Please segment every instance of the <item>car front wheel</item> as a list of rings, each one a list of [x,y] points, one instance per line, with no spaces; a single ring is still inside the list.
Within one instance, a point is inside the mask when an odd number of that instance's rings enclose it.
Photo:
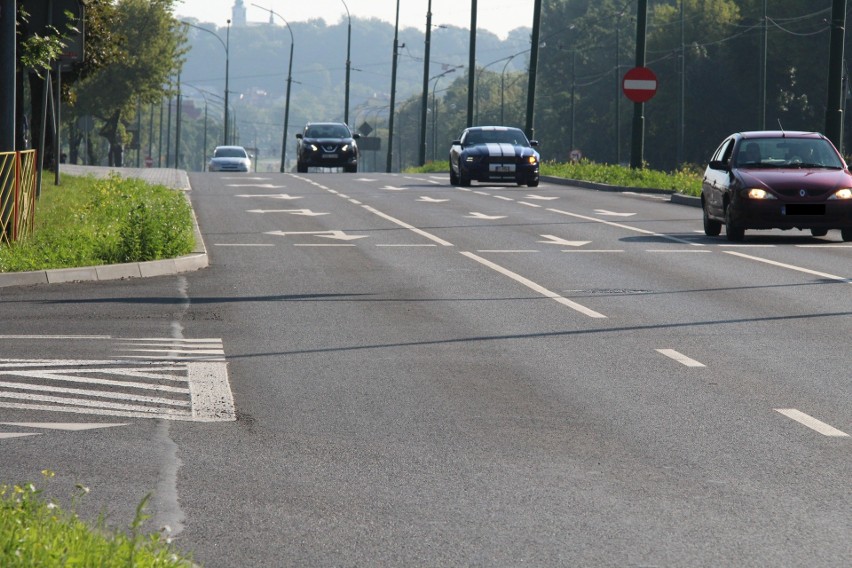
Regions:
[[[450,168],[450,184],[455,186],[459,184],[459,179],[455,172],[452,168],[452,165]]]
[[[828,231],[827,229],[811,229],[810,231],[812,236],[817,237],[823,237],[827,235]]]
[[[735,242],[740,242],[744,240],[745,229],[736,224],[732,219],[731,205],[729,203],[725,210],[725,214],[726,236],[728,241]]]
[[[852,227],[849,227],[841,229],[841,237],[844,242],[848,242],[852,241]]]
[[[720,235],[721,231],[721,222],[711,219],[708,214],[706,207],[706,205],[702,206],[703,212],[703,224],[705,235],[710,236],[716,236]]]

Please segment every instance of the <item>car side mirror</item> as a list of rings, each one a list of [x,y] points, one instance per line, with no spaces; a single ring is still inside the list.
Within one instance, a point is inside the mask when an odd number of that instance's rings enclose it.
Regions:
[[[303,139],[303,135],[302,133],[298,133],[294,136],[298,139]]]
[[[354,133],[352,137],[354,138],[352,139],[360,139],[361,137],[360,133]]]
[[[530,146],[536,147],[539,145],[539,141],[535,140],[529,140]]]
[[[461,145],[461,141],[459,140],[453,140],[451,144],[452,145]]]
[[[729,166],[727,161],[713,160],[709,162],[709,168],[714,170],[718,170],[725,171],[729,170]]]

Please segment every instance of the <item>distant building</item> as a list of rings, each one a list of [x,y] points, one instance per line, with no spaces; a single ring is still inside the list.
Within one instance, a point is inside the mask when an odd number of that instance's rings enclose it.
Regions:
[[[235,0],[235,4],[232,8],[232,24],[238,27],[246,25],[246,9],[243,0]]]

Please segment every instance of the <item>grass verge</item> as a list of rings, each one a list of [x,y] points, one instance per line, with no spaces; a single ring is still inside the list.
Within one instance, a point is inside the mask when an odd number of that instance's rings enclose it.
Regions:
[[[0,565],[5,568],[60,567],[72,566],[110,568],[189,568],[195,565],[189,559],[178,555],[172,548],[170,538],[164,532],[142,534],[139,527],[150,517],[143,512],[149,497],[144,498],[136,510],[136,515],[128,533],[112,532],[105,529],[102,516],[94,530],[80,520],[74,510],[75,504],[89,489],[79,484],[70,511],[64,511],[53,501],[45,498],[42,491],[31,484],[17,485],[0,485]],[[42,471],[45,478],[53,478],[53,471]]]
[[[637,169],[621,166],[595,163],[587,160],[573,163],[542,162],[540,170],[541,175],[628,187],[670,190],[686,195],[699,196],[701,192],[702,172],[695,166],[685,166],[678,171],[667,172],[645,168]],[[449,173],[449,161],[432,161],[421,167],[406,170],[413,173]]]
[[[190,253],[195,246],[191,207],[182,193],[160,185],[150,185],[141,180],[115,175],[102,179],[66,175],[61,186],[45,184],[35,209],[35,223],[33,234],[13,243],[0,246],[0,272],[12,272],[102,265],[173,258]]]

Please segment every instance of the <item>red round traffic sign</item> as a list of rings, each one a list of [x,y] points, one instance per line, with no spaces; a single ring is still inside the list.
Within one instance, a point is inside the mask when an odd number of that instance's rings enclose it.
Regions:
[[[648,101],[656,94],[657,88],[657,79],[655,74],[649,68],[643,67],[635,67],[626,72],[622,81],[622,88],[625,95],[628,99],[636,103],[643,103]]]

